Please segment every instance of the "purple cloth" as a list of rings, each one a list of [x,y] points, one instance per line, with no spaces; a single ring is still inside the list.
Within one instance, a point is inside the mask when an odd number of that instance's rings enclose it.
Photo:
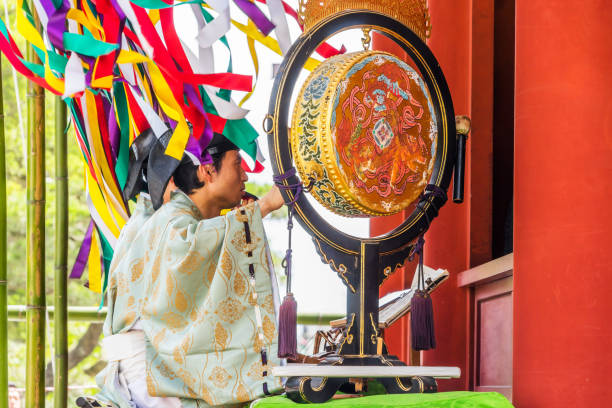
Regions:
[[[120,20],[125,20],[126,16],[125,14],[119,5],[117,1],[118,0],[110,0],[111,5],[112,5],[116,12]]]
[[[93,220],[91,220],[83,240],[77,256],[75,261],[69,278],[74,279],[79,279],[83,274],[85,268],[87,264],[89,254],[91,247],[93,228],[94,224]]]
[[[120,140],[120,133],[117,122],[116,117],[113,106],[107,98],[102,98],[104,111],[108,118],[107,127],[109,135],[109,143],[111,147],[112,153],[112,157],[115,162],[118,156]],[[116,163],[111,163],[114,165]]]
[[[264,36],[266,36],[276,27],[255,4],[247,0],[234,0],[234,2],[254,23]]]
[[[184,91],[188,99],[204,117],[206,122],[203,135],[190,135],[186,148],[191,153],[200,159],[201,163],[204,164],[212,163],[212,159],[206,150],[214,135],[206,112],[199,96],[192,85],[186,84],[184,86]]]
[[[95,58],[79,54],[79,57],[91,67],[94,67],[96,60]],[[91,87],[92,76],[94,70],[92,69],[88,69],[86,73],[85,78],[86,85],[87,87]]]
[[[66,16],[70,6],[66,0],[64,0],[59,8],[55,9],[51,0],[42,1],[43,6],[46,9],[48,17],[47,33],[50,41],[55,48],[65,54],[65,50],[63,46],[63,34],[66,30]]]

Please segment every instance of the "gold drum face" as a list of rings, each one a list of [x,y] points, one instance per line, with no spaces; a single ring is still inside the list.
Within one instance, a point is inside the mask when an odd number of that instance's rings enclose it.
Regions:
[[[390,54],[378,51],[364,51],[331,57],[320,64],[310,75],[302,87],[293,112],[291,131],[291,148],[296,167],[305,184],[310,178],[313,183],[312,196],[331,211],[344,216],[355,217],[390,215],[404,210],[417,200],[429,181],[434,166],[437,140],[437,122],[430,95],[422,78],[412,67]]]

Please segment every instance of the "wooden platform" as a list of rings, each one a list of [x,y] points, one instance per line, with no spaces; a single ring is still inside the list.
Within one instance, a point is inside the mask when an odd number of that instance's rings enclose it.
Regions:
[[[347,377],[354,378],[372,378],[395,377],[411,377],[416,376],[423,377],[446,378],[459,378],[461,373],[459,367],[438,367],[416,366],[391,366],[387,367],[375,366],[339,366],[307,364],[289,364],[285,366],[279,366],[273,367],[271,371],[273,376],[280,377],[318,377],[341,378]]]

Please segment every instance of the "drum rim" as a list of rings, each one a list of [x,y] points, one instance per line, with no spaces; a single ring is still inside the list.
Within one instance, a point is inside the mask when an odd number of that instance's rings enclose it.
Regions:
[[[334,168],[328,164],[334,160],[335,154],[334,147],[331,137],[330,118],[334,110],[334,106],[331,102],[319,109],[320,114],[317,121],[321,126],[316,136],[321,152],[323,164],[321,166],[325,168],[330,182],[337,187],[337,193],[354,209],[360,212],[359,216],[343,214],[338,210],[328,207],[319,194],[313,196],[318,202],[332,212],[336,214],[350,218],[356,218],[388,216],[402,212],[418,201],[418,195],[409,200],[405,199],[401,201],[406,204],[405,208],[392,212],[387,212],[364,203],[359,200],[358,195],[350,190],[348,180],[342,175],[338,163],[338,169]],[[400,58],[387,51],[375,50],[363,50],[339,55],[326,59],[316,69],[311,72],[301,87],[297,100],[302,102],[307,87],[317,76],[319,68],[324,64],[330,64],[333,57],[341,61],[337,70],[330,78],[333,83],[337,83],[338,79],[344,78],[343,74],[356,63],[373,56],[382,55],[396,59],[399,64],[403,63]],[[290,147],[294,160],[294,164],[300,175],[304,175],[308,166],[304,165],[304,159],[296,160],[297,147],[296,143],[299,139],[297,133],[291,132],[289,136],[290,140]],[[298,114],[304,112],[295,105],[290,122],[291,128],[295,129],[300,119]],[[321,99],[329,97],[333,99],[336,95],[337,89],[327,88]],[[428,181],[433,171],[433,164],[430,169],[425,169]],[[433,160],[437,152],[436,145],[434,145]],[[424,82],[419,73],[415,71],[420,81]],[[425,188],[427,183],[421,186],[421,193]],[[429,92],[426,88],[426,96],[430,98]],[[433,108],[430,115],[435,116]],[[436,143],[438,138],[436,129]],[[337,57],[344,56],[344,59]],[[430,159],[428,163],[432,164]]]

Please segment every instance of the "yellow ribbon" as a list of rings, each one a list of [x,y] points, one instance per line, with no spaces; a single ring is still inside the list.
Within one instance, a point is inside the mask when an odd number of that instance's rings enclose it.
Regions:
[[[44,78],[51,88],[60,95],[64,93],[64,82],[53,74],[48,64],[49,58],[47,50],[41,35],[34,25],[29,21],[22,10],[23,0],[18,0],[17,23],[17,29],[24,38],[34,46],[35,46],[44,52],[46,60],[43,63],[45,73]]]
[[[157,65],[148,57],[133,51],[126,50],[122,50],[118,56],[117,63],[145,63],[148,65],[151,82],[161,108],[168,116],[177,122],[177,125],[164,153],[180,161],[187,143],[190,132],[189,127],[183,114],[182,109],[176,100],[170,88]]]
[[[254,27],[250,27],[246,25],[241,24],[234,20],[231,20],[232,24],[238,28],[241,31],[254,40],[259,42],[271,50],[279,55],[283,55],[281,49],[277,41],[273,38],[269,36],[264,37],[262,33]],[[313,58],[309,57],[304,66],[306,70],[313,71],[321,62]]]
[[[253,93],[258,79],[259,71],[259,65],[258,58],[255,47],[255,42],[253,38],[247,36],[247,42],[252,61],[254,66],[255,74],[254,82],[253,86],[253,90],[247,93],[242,99],[239,103],[239,106],[241,106],[251,97]],[[253,22],[249,18],[248,25],[249,29],[253,29],[256,28]]]
[[[101,263],[101,253],[98,242],[98,233],[95,227],[92,236],[90,250],[88,258],[89,276],[89,288],[92,292],[101,293],[102,288],[101,281],[102,274]]]

